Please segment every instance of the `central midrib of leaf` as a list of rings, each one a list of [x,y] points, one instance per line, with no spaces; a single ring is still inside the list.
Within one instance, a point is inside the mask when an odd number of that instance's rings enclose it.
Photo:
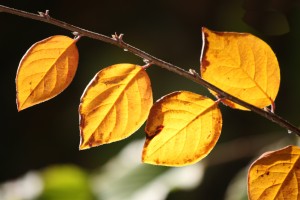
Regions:
[[[133,75],[129,80],[128,78],[127,84],[120,84],[124,88],[119,89],[120,92],[119,93],[113,102],[114,103],[110,103],[111,106],[110,107],[107,112],[108,113],[105,113],[103,120],[99,122],[99,123],[95,129],[96,130],[94,130],[90,133],[90,137],[94,132],[95,134],[95,132],[103,122],[107,116],[112,110],[115,104],[119,99],[127,88],[128,87],[130,86],[132,82],[135,78],[141,71],[140,69],[138,72]],[[125,75],[127,75],[131,73],[130,71],[128,74]]]
[[[295,168],[295,166],[299,161],[300,163],[300,156],[297,154],[289,154],[292,155],[296,155],[298,157],[294,163],[293,163],[291,168],[290,169],[288,173],[286,173],[286,175],[282,183],[279,188],[276,192],[276,194],[274,198],[276,198],[279,194],[280,190],[281,192],[282,187],[286,185],[285,183],[289,180],[288,178],[291,174]],[[299,192],[299,187],[298,189],[298,194]],[[299,183],[298,184],[299,186]],[[298,195],[299,197],[299,194]]]
[[[273,102],[273,101],[267,93],[266,92],[268,91],[264,91],[259,84],[255,81],[254,77],[251,77],[249,73],[247,71],[246,72],[244,68],[240,67],[239,67],[247,76],[258,88],[270,101],[271,105]],[[255,57],[253,53],[253,51],[251,48],[251,52],[253,59],[254,61],[255,59]],[[254,74],[255,74],[257,70],[256,69],[257,65],[255,63],[254,70],[255,68]],[[240,50],[240,46],[242,45],[238,45],[238,51],[241,52]],[[267,77],[265,78],[268,78],[268,73],[266,73]],[[268,62],[268,59],[265,61]],[[239,41],[240,40],[236,41],[239,42]],[[241,55],[240,52],[239,55]],[[240,57],[239,57],[240,59],[242,58]]]
[[[58,57],[54,59],[53,63],[48,66],[50,66],[44,75],[41,77],[39,82],[37,82],[37,83],[30,92],[26,98],[26,102],[25,100],[21,107],[28,101],[28,99],[36,89],[42,82],[43,80],[44,82],[45,77],[50,73],[51,69],[55,67],[55,65],[57,62],[57,61],[61,59],[64,54],[66,54],[67,51],[68,53],[68,49],[71,48],[74,43],[73,42],[66,48],[62,48],[60,49],[64,49],[64,50]],[[55,49],[59,49],[60,48],[55,48]],[[43,59],[45,59],[44,57]]]

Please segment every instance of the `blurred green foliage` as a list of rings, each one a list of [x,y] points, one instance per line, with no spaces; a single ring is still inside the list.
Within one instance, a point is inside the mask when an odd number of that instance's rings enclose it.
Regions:
[[[67,200],[90,200],[95,199],[92,194],[88,174],[80,168],[73,165],[54,165],[56,166],[51,166],[47,168],[42,171],[42,177],[44,185],[44,189],[41,195],[37,200],[56,200],[60,199]]]

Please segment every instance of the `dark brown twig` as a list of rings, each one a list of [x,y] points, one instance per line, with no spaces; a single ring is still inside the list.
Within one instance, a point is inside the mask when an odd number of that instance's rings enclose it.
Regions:
[[[170,71],[193,81],[209,89],[214,91],[224,98],[236,103],[260,115],[277,124],[282,127],[287,128],[288,132],[292,132],[300,136],[300,129],[298,128],[279,116],[271,112],[258,108],[239,99],[225,92],[201,78],[194,70],[186,71],[181,68],[157,58],[135,47],[128,44],[123,41],[123,34],[117,35],[116,33],[111,37],[106,36],[98,33],[87,30],[81,28],[67,23],[50,17],[48,9],[45,13],[41,12],[37,12],[40,14],[35,14],[0,5],[0,12],[3,12],[27,18],[44,22],[69,30],[74,33],[75,32],[82,37],[88,37],[93,39],[98,40],[117,46],[125,50],[134,54],[152,64],[161,67]]]

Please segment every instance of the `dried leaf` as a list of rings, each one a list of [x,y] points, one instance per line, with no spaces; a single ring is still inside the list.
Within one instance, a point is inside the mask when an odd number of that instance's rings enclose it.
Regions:
[[[80,117],[80,134],[81,138],[80,145],[80,149],[85,149],[103,144],[121,140],[129,136],[137,130],[143,124],[147,117],[153,102],[151,86],[149,78],[146,72],[141,66],[130,64],[116,64],[100,71],[92,80],[83,93],[79,109]]]
[[[58,36],[53,36],[38,42],[31,46],[22,59],[19,65],[16,78],[17,104],[18,111],[20,111],[31,106],[41,103],[54,97],[63,91],[72,81],[77,69],[78,63],[78,51],[76,45],[75,40],[65,36],[57,35]]]
[[[220,110],[218,108],[217,103],[210,99],[194,93],[186,91],[178,91],[165,96],[156,102],[151,109],[146,125],[145,129],[147,136],[143,152],[143,162],[157,165],[176,166],[182,166],[192,164],[204,158],[212,149],[215,145],[220,135],[222,124],[222,119]]]
[[[273,51],[265,42],[250,34],[227,32],[216,32],[203,28],[203,49],[201,57],[201,74],[203,79],[207,81],[228,93],[236,97],[257,107],[262,108],[273,104],[278,92],[280,83],[280,71],[277,59]],[[247,109],[227,100],[222,100],[222,102],[234,108],[245,110]],[[213,94],[218,95],[213,92]]]
[[[300,192],[299,188],[300,182],[300,148],[296,146],[288,146],[279,150],[265,153],[253,163],[249,170],[248,175],[248,193],[249,199],[254,200],[284,199],[295,200],[300,200]]]

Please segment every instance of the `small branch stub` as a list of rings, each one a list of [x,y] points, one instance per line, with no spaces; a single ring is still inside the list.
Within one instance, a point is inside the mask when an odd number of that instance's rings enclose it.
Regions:
[[[80,35],[79,33],[75,31],[71,33],[74,35],[74,39],[76,42],[82,37],[81,34]]]
[[[146,64],[141,67],[145,70],[152,65],[153,65],[153,62],[148,60],[149,59],[143,59],[143,62]]]
[[[189,73],[195,77],[196,78],[202,79],[200,78],[202,77],[198,74],[200,73],[198,73],[193,69],[189,69]]]
[[[275,110],[275,103],[273,100],[272,103],[270,106],[262,108],[265,110],[263,111],[269,112],[274,114]],[[269,109],[269,107],[270,107],[270,108]]]
[[[220,95],[214,96],[217,98],[215,102],[219,104],[220,102],[223,103],[223,105],[227,106],[228,105],[224,104],[224,99],[225,100],[227,99],[223,96],[219,94]]]
[[[38,12],[38,14],[42,17],[46,19],[50,19],[49,10],[44,11],[46,12]]]
[[[123,38],[124,34],[121,33],[119,36],[116,32],[112,35],[112,39],[116,40],[116,42],[117,40],[119,44],[123,43]]]

